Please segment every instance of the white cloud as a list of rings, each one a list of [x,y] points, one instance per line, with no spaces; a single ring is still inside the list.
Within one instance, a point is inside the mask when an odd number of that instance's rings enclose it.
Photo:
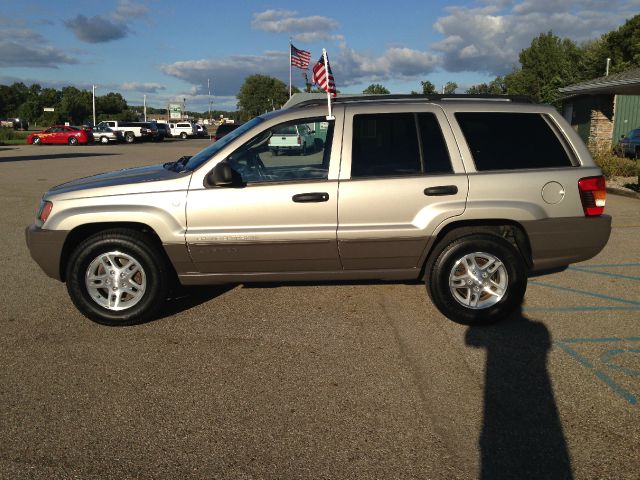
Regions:
[[[310,42],[327,39],[340,40],[344,37],[332,33],[338,26],[337,22],[331,18],[317,15],[305,17],[298,17],[296,11],[282,10],[267,10],[253,15],[252,26],[254,29],[274,33],[284,33],[291,34],[297,41]]]
[[[34,67],[57,68],[62,64],[74,64],[79,62],[76,59],[68,55],[63,51],[47,45],[45,39],[38,33],[29,29],[24,28],[22,29],[7,29],[0,31],[0,67]]]
[[[473,7],[455,6],[446,8],[447,15],[438,18],[433,27],[445,37],[430,47],[443,56],[442,67],[450,72],[465,71],[475,71],[495,75],[508,73],[518,62],[519,52],[530,45],[532,39],[541,33],[551,31],[561,37],[567,37],[579,42],[596,38],[600,35],[619,26],[625,19],[623,9],[627,7],[629,2],[594,0],[526,0],[520,1],[486,0],[479,6]]]
[[[134,18],[146,17],[148,13],[148,6],[141,4],[137,4],[134,2],[127,0],[120,0],[116,9],[112,16],[113,19],[120,22],[125,22],[129,21]]]
[[[235,95],[246,77],[253,74],[267,75],[282,79],[288,83],[288,52],[267,52],[262,55],[236,55],[215,59],[208,59],[181,61],[170,64],[161,65],[160,70],[166,74],[186,81],[196,87],[196,91],[202,94],[206,93],[207,79],[211,79],[213,91],[221,95]]]
[[[75,17],[64,21],[64,25],[80,40],[89,43],[104,43],[123,38],[129,35],[132,31],[129,24],[135,19],[147,16],[148,12],[148,8],[144,5],[135,3],[128,0],[120,0],[116,9],[112,14],[97,15],[90,17],[80,14]]]
[[[335,60],[331,58],[332,68],[337,85],[347,85],[394,79],[408,79],[426,75],[434,71],[440,63],[440,59],[436,56],[429,53],[403,47],[392,47],[387,49],[382,56],[359,52],[346,46],[341,49],[341,53]]]
[[[126,82],[120,85],[120,89],[127,91],[134,91],[146,93],[156,93],[160,91],[166,90],[166,87],[158,83],[148,82],[149,83],[133,82]]]

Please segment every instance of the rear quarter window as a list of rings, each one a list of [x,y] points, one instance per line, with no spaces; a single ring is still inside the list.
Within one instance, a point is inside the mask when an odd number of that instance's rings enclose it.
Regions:
[[[554,130],[542,114],[535,113],[489,112],[459,112],[455,115],[471,152],[477,171],[516,169],[535,169],[574,166],[569,153]]]

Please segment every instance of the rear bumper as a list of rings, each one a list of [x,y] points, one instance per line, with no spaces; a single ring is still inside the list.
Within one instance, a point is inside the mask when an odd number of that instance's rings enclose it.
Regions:
[[[35,225],[27,227],[25,233],[27,246],[32,257],[45,273],[50,277],[58,280],[62,280],[60,264],[64,243],[69,232],[65,231],[45,230]]]
[[[551,269],[566,266],[570,264],[590,259],[600,253],[607,243],[611,230],[611,218],[608,214],[596,217],[562,218],[522,222],[528,236],[530,243],[533,265],[531,270],[536,271]]]

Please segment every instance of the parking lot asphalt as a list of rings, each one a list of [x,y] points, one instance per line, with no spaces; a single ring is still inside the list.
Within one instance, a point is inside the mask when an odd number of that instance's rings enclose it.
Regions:
[[[0,147],[0,196],[4,212],[0,217],[0,479],[96,478],[307,478],[544,479],[559,478],[637,479],[640,468],[640,201],[610,194],[605,211],[613,216],[613,231],[607,247],[598,257],[555,274],[531,278],[521,312],[510,319],[489,327],[469,327],[446,320],[429,301],[423,285],[392,283],[297,285],[237,285],[189,290],[168,303],[164,317],[136,327],[110,328],[91,323],[74,309],[63,285],[45,276],[31,259],[24,242],[24,228],[32,222],[42,192],[68,179],[115,169],[170,161],[202,149],[209,140],[171,140],[161,144]]]

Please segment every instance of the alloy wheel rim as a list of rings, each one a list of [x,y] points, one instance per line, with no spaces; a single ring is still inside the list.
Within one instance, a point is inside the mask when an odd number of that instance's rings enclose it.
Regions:
[[[500,302],[505,295],[508,287],[508,276],[505,266],[497,256],[484,252],[472,252],[455,261],[449,275],[449,284],[450,292],[457,302],[467,308],[478,310],[488,308]]]
[[[128,309],[139,303],[143,297],[147,286],[147,276],[140,263],[131,255],[118,251],[110,251],[99,255],[88,265],[85,275],[85,284],[87,291],[94,302],[107,310],[120,311]]]

